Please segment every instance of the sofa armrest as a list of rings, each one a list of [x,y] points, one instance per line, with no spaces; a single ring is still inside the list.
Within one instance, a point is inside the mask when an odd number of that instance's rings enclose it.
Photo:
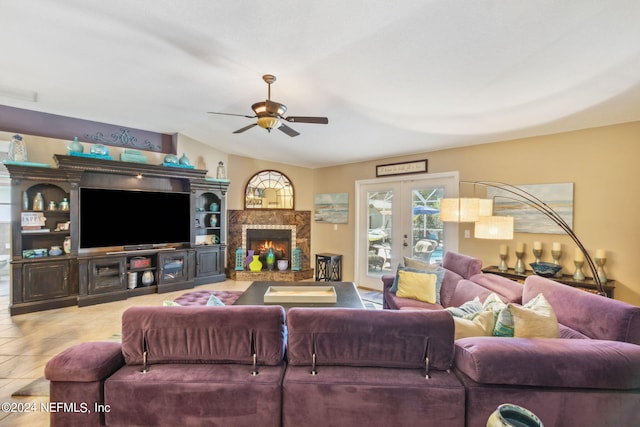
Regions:
[[[124,365],[124,358],[121,351],[121,344],[117,342],[87,342],[76,345],[65,350],[48,361],[45,367],[45,377],[51,381],[74,382],[90,382],[103,380],[111,375]]]
[[[455,368],[476,382],[484,384],[554,387],[568,387],[598,389],[636,389],[640,387],[640,346],[617,341],[580,339],[480,337],[460,338],[455,343]]]

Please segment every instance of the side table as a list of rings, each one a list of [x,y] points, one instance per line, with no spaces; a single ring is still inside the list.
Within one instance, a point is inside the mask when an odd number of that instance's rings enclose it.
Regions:
[[[342,281],[342,270],[341,266],[342,260],[342,255],[338,254],[325,253],[316,254],[316,281],[334,281],[338,282]]]

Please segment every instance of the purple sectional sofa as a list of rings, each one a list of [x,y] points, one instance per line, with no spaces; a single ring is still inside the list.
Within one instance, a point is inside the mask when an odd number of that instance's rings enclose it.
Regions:
[[[375,310],[316,308],[291,308],[286,315],[281,306],[175,307],[132,307],[123,314],[122,343],[104,342],[84,343],[67,349],[49,361],[44,373],[51,382],[49,399],[90,411],[51,413],[51,426],[177,425],[192,426],[370,426],[454,426],[483,427],[498,405],[509,402],[531,410],[548,426],[639,426],[640,418],[640,307],[598,296],[536,276],[529,277],[524,284],[503,282],[475,272],[477,263],[470,258],[455,254],[446,256],[449,277],[460,276],[457,282],[442,287],[441,304],[426,305],[423,309]],[[556,314],[561,338],[516,338],[477,336],[454,340],[455,320],[441,307],[474,298],[473,290],[483,295],[500,290],[502,300],[528,303],[542,293]],[[403,304],[401,300],[390,299],[388,303]]]

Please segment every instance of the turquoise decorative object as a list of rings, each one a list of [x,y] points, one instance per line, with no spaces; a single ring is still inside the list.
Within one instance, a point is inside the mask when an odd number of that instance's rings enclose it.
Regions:
[[[96,155],[99,156],[109,156],[109,150],[105,145],[101,144],[93,144],[90,150],[90,154]]]
[[[538,262],[536,263],[530,263],[530,267],[531,266],[534,273],[540,276],[549,278],[554,276],[554,275],[563,268],[559,265],[555,264],[546,262]]]
[[[68,144],[67,149],[69,154],[74,153],[83,153],[84,149],[84,146],[79,142],[78,137],[74,137],[74,140]]]
[[[218,203],[214,202],[209,205],[209,211],[214,212],[218,212],[219,208],[219,207]]]
[[[269,271],[273,271],[276,259],[275,254],[272,248],[269,248],[266,258],[267,268]]]
[[[300,271],[302,268],[302,251],[297,246],[293,251],[292,253],[291,268],[292,271]]]
[[[240,246],[236,251],[235,254],[235,270],[238,271],[244,271],[244,262],[245,264],[244,252]]]
[[[189,166],[191,165],[189,158],[186,155],[186,153],[183,153],[182,157],[179,160],[179,164]]]
[[[173,165],[179,164],[179,160],[177,156],[173,154],[167,154],[164,159],[164,164],[168,164]]]

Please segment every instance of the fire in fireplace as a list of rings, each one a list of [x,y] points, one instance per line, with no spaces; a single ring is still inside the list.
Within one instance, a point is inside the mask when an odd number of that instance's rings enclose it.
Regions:
[[[247,229],[246,234],[246,249],[251,250],[260,255],[260,259],[266,267],[266,258],[269,248],[272,248],[277,260],[284,259],[289,260],[291,252],[291,230],[285,229]]]

